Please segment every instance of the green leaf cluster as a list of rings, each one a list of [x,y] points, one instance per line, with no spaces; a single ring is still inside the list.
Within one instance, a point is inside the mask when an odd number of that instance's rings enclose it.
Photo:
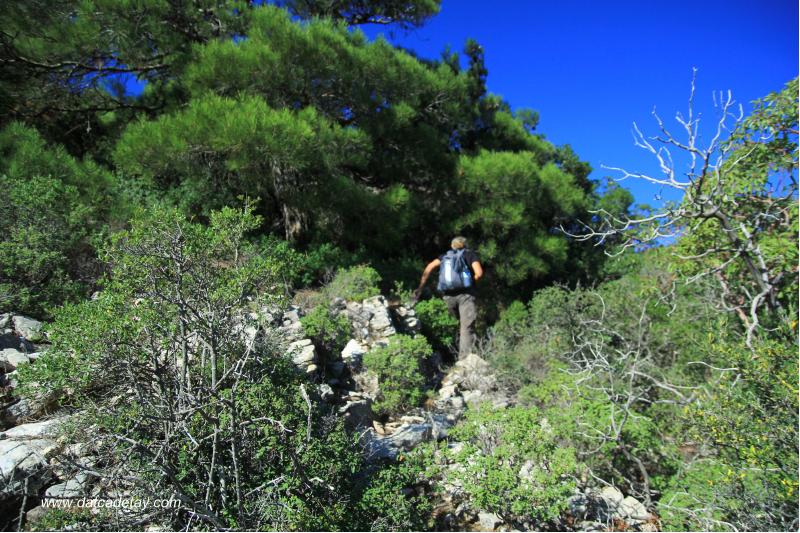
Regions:
[[[575,478],[578,468],[574,449],[560,445],[556,434],[538,409],[518,407],[497,410],[486,405],[479,409],[468,411],[465,419],[451,431],[451,436],[464,444],[463,448],[453,454],[455,459],[464,466],[463,470],[458,470],[450,474],[459,480],[477,507],[496,514],[512,524],[539,523],[557,520],[566,507],[567,499],[573,492],[576,485]]]
[[[423,336],[412,337],[404,335],[396,335],[391,337],[387,345],[371,350],[364,355],[363,363],[365,370],[373,373],[377,376],[380,389],[379,397],[373,405],[373,411],[379,415],[396,414],[417,406],[425,397],[424,389],[425,381],[422,363],[432,355],[432,348]]]
[[[444,301],[438,298],[420,301],[415,307],[416,314],[422,326],[422,332],[430,341],[434,347],[440,350],[448,349],[454,346],[455,338],[455,333],[458,331],[459,323],[457,319],[451,315]]]

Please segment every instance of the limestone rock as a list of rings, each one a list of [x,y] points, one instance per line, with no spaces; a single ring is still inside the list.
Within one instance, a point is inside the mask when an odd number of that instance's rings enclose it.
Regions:
[[[0,370],[7,372],[13,371],[19,366],[30,362],[30,358],[25,354],[13,348],[7,348],[0,351]]]
[[[351,428],[364,427],[371,427],[373,418],[370,399],[350,401],[339,409],[339,413],[344,415],[346,425]]]
[[[626,496],[619,504],[617,511],[620,516],[630,523],[637,523],[648,520],[650,516],[645,506],[641,502],[630,496]]]
[[[308,366],[316,362],[316,350],[310,339],[302,339],[297,341],[290,343],[289,348],[293,355],[292,358],[295,365],[302,367]]]
[[[34,351],[34,345],[29,341],[21,337],[12,331],[7,331],[0,334],[0,350],[7,349],[12,349],[25,352],[29,352]]]
[[[499,518],[496,514],[492,513],[484,512],[479,512],[478,517],[481,529],[481,530],[486,531],[491,531],[503,523],[503,520]]]
[[[58,426],[66,421],[66,417],[61,417],[17,426],[0,433],[0,440],[22,440],[35,439],[52,438]]]
[[[39,505],[27,511],[25,516],[26,524],[27,525],[34,523],[39,520],[40,520],[49,514],[50,510],[41,505]]]
[[[7,407],[0,412],[0,422],[9,426],[15,425],[26,418],[32,416],[33,410],[27,399],[23,398],[15,403]]]
[[[42,416],[49,409],[53,407],[63,394],[63,391],[51,389],[45,390],[40,389],[36,392],[35,396],[22,399],[0,411],[0,421],[8,426],[17,424],[26,419],[30,419]],[[17,373],[7,374],[6,377],[13,376]],[[12,387],[16,385],[12,379]],[[37,384],[30,383],[31,387]]]
[[[609,505],[615,508],[619,506],[624,499],[624,495],[616,487],[610,486],[604,486],[598,494],[599,498],[600,498],[609,503]]]
[[[326,402],[331,401],[335,399],[335,394],[331,386],[327,384],[321,384],[319,387],[319,393],[322,400]]]
[[[439,398],[445,400],[455,396],[456,392],[457,385],[453,384],[449,384],[441,387],[438,392]]]
[[[25,424],[0,433],[0,501],[19,495],[24,488],[27,479],[28,492],[35,494],[52,476],[49,468],[49,460],[58,449],[58,444],[54,439],[52,433],[56,425],[64,419],[55,419],[31,424]]]
[[[13,321],[14,327],[17,332],[26,339],[32,342],[38,342],[44,339],[42,332],[42,323],[36,320],[23,316],[14,316]]]
[[[362,434],[362,442],[367,460],[396,459],[399,451],[394,447],[392,442],[387,438],[377,435],[374,429],[370,428]]]
[[[363,356],[366,352],[366,350],[356,339],[351,339],[342,351],[341,356],[342,360],[349,366],[356,368],[360,366]]]
[[[583,492],[576,492],[578,493],[571,495],[567,501],[569,511],[572,516],[578,519],[584,519],[587,515],[590,503],[589,499]]]
[[[362,395],[375,399],[379,397],[380,393],[380,386],[378,376],[374,373],[370,371],[365,371],[353,375],[353,379],[357,385]]]
[[[392,443],[398,450],[409,451],[422,442],[430,438],[432,431],[432,425],[427,423],[419,423],[415,424],[406,424],[402,426],[389,437]]]
[[[413,334],[418,333],[421,328],[421,324],[416,316],[416,312],[412,309],[402,305],[395,308],[395,315],[399,326],[402,331]]]
[[[80,472],[75,477],[70,479],[65,482],[54,485],[48,488],[45,493],[45,496],[51,498],[60,498],[64,499],[71,498],[76,498],[87,495],[90,485],[94,478],[88,472]]]

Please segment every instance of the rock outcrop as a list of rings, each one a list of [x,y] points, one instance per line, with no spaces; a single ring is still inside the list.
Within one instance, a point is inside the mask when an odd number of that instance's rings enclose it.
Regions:
[[[0,503],[16,498],[24,492],[34,494],[54,476],[49,468],[50,460],[60,448],[56,438],[56,432],[58,425],[64,422],[65,418],[54,418],[48,420],[20,425],[0,433],[0,493]]]

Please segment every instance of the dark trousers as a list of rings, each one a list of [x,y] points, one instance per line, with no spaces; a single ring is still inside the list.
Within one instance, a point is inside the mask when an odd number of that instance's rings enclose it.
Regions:
[[[475,332],[474,328],[477,315],[477,308],[475,295],[469,294],[459,294],[457,295],[444,295],[443,298],[447,306],[450,313],[459,320],[460,324],[459,339],[459,359],[463,358],[473,351],[473,347],[475,338]]]

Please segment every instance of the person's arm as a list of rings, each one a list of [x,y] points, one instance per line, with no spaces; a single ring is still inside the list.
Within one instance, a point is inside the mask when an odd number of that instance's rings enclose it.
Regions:
[[[425,268],[423,272],[419,286],[414,292],[414,296],[418,299],[430,275],[434,270],[440,266],[441,262],[438,258],[430,262]]]
[[[471,264],[472,269],[474,273],[474,278],[476,282],[483,276],[483,270],[481,265],[479,261],[473,261]]]

